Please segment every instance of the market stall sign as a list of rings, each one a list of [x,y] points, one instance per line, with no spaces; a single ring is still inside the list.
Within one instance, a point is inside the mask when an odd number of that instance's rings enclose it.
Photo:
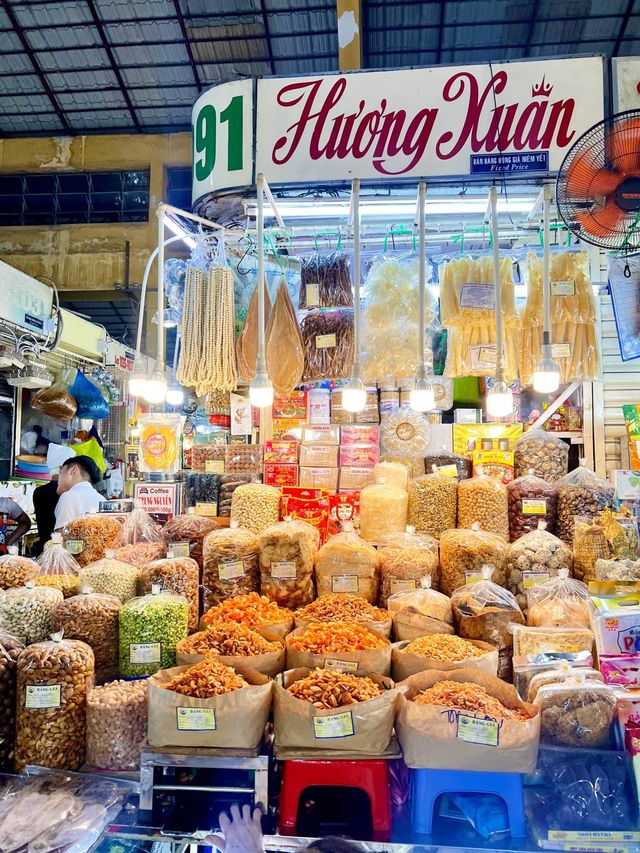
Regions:
[[[557,171],[568,149],[588,129],[603,118],[603,58],[589,57],[508,63],[259,79],[255,96],[252,81],[237,81],[207,91],[198,99],[193,112],[194,169],[193,202],[205,195],[252,183],[253,164],[273,184],[347,181],[353,178],[386,180],[404,178],[463,176],[473,173],[536,172]]]
[[[640,108],[640,57],[617,57],[612,59],[613,98],[614,105],[612,109],[614,113]]]
[[[0,260],[0,286],[2,290],[2,301],[0,305],[0,320],[4,320],[33,333],[40,334],[46,337],[50,331],[49,324],[53,300],[53,289],[4,262]]]

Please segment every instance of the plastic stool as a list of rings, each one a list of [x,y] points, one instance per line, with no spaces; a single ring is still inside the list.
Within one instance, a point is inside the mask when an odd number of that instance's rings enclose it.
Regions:
[[[524,810],[523,787],[523,775],[514,773],[459,771],[438,769],[411,769],[412,806],[412,827],[415,832],[430,834],[432,830],[434,809],[438,796],[448,793],[476,793],[497,795],[504,801],[507,808],[511,836],[516,837],[523,837],[527,835]]]
[[[368,795],[371,807],[373,834],[381,840],[385,840],[391,830],[390,784],[388,762],[380,759],[366,759],[364,760],[286,760],[283,767],[279,817],[279,832],[283,835],[295,835],[300,797],[307,788],[314,786],[350,787],[360,789]]]

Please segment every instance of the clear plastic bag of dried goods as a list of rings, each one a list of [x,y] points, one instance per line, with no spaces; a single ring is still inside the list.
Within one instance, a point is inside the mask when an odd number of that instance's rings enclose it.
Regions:
[[[460,481],[458,485],[458,527],[469,528],[475,523],[479,524],[481,529],[499,535],[508,541],[509,531],[508,500],[506,486],[500,481],[492,477],[482,475],[471,479]]]
[[[527,625],[535,627],[590,627],[590,599],[587,584],[569,577],[568,569],[562,567],[555,576],[528,590],[527,597],[528,606]]]
[[[315,598],[314,573],[314,563],[318,548],[320,535],[317,528],[306,522],[292,519],[288,516],[285,520],[267,528],[258,534],[260,549],[261,593],[280,606],[294,610],[307,605]]]
[[[87,712],[86,716],[87,734],[87,765],[104,770],[135,770],[139,767],[140,757],[140,745],[145,740],[147,732],[147,680],[140,679],[131,681],[116,681],[91,689],[87,695]]]
[[[411,470],[410,465],[400,461],[382,460],[375,464],[373,468],[373,477],[375,482],[386,482],[397,486],[407,492]]]
[[[419,614],[453,626],[453,617],[451,601],[449,597],[431,587],[431,581],[428,577],[422,583],[421,588],[396,593],[389,597],[387,604],[387,608],[394,617],[400,610],[412,609]]]
[[[575,675],[576,669],[569,661],[561,660],[556,664],[556,668],[545,670],[534,675],[530,680],[526,697],[526,701],[532,703],[541,687],[551,684],[561,683]],[[580,675],[589,680],[604,682],[604,678],[600,672],[590,667],[580,667]]]
[[[571,747],[596,748],[611,747],[613,723],[615,719],[617,702],[614,688],[603,684],[597,680],[590,680],[577,671],[572,677],[560,683],[548,684],[539,688],[533,703],[540,709],[540,737],[541,743]]]
[[[142,542],[147,543],[160,543],[163,539],[161,528],[141,506],[136,505],[131,513],[128,514],[126,519],[121,526],[118,536],[114,544],[116,548],[127,545],[134,545]]]
[[[197,562],[202,571],[203,565],[203,545],[205,537],[211,532],[219,528],[219,523],[217,519],[191,514],[183,514],[175,517],[164,525],[161,532],[169,544],[167,552],[168,557],[189,556]]]
[[[31,401],[30,405],[32,409],[40,412],[58,421],[68,422],[76,415],[77,407],[76,400],[70,392],[66,373],[59,375],[55,382],[47,388],[42,388],[36,392]]]
[[[509,551],[509,547],[503,537],[480,529],[475,523],[470,529],[445,530],[440,537],[440,588],[445,594],[450,595],[461,586],[480,579],[482,567],[487,564],[493,567],[492,580],[501,586],[505,586],[507,560]]]
[[[176,665],[176,643],[188,636],[189,605],[185,597],[162,591],[159,586],[154,586],[150,594],[131,599],[121,608],[119,616],[119,659],[120,675],[125,678],[149,676],[161,669],[167,669]]]
[[[239,525],[237,521],[232,520],[229,527],[213,531],[205,538],[203,548],[203,607],[205,612],[226,600],[235,596],[260,591],[260,574],[259,561],[260,541],[256,534]]]
[[[437,470],[445,474],[453,474],[453,467],[455,467],[455,475],[458,480],[469,479],[472,474],[472,463],[470,459],[462,455],[447,451],[444,446],[441,450],[434,452],[426,453],[424,457],[425,469],[428,473]],[[445,469],[443,472],[439,469]]]
[[[37,560],[37,571],[29,578],[39,586],[49,586],[62,591],[65,598],[76,595],[80,590],[79,573],[80,568],[75,558],[64,548],[62,534],[54,531],[50,541],[45,546],[44,550]]]
[[[389,597],[397,593],[421,588],[424,577],[429,577],[433,586],[437,586],[438,576],[438,544],[435,538],[425,534],[417,533],[413,526],[407,525],[405,532],[394,532],[386,535],[378,542],[378,552],[380,560],[380,582],[379,605],[386,608]]]
[[[19,655],[17,665],[17,715],[15,765],[18,771],[27,765],[39,765],[52,768],[77,770],[85,763],[86,703],[87,691],[93,686],[94,670],[94,655],[90,647],[82,641],[63,639],[61,634],[53,634],[49,640],[32,644]]]
[[[528,532],[538,529],[538,524],[541,520],[546,522],[546,529],[552,534],[555,526],[558,493],[556,487],[537,476],[531,471],[527,474],[519,477],[507,484],[509,516],[509,534],[511,543]]]
[[[595,565],[596,580],[601,581],[624,581],[635,582],[640,581],[640,560],[615,560],[597,559]]]
[[[55,607],[63,601],[63,595],[61,590],[45,586],[36,586],[34,581],[27,581],[24,586],[9,589],[0,595],[0,629],[16,637],[26,645],[39,642],[49,635],[51,631],[51,614]]]
[[[75,520],[67,525],[63,531],[64,548],[76,559],[79,566],[83,567],[103,558],[107,549],[112,548],[119,533],[121,525],[119,521],[106,515],[92,513]]]
[[[17,659],[24,646],[17,638],[0,629],[0,706],[3,710],[0,720],[0,773],[13,772],[14,767],[13,762],[15,739],[16,707],[16,677]]]
[[[499,652],[498,677],[509,678],[512,672],[511,664],[513,636],[509,628],[510,624],[525,624],[524,616],[514,596],[509,591],[490,580],[493,570],[490,565],[482,568],[482,579],[472,584],[461,587],[452,594],[451,601],[456,629],[459,636],[467,639],[483,641],[497,647]]]
[[[8,546],[8,553],[0,556],[0,590],[22,586],[30,576],[33,576],[37,571],[37,564],[33,560],[19,556],[17,546]]]
[[[199,611],[199,568],[197,563],[189,557],[177,557],[152,561],[141,568],[138,577],[138,594],[143,595],[151,593],[153,585],[159,584],[163,591],[183,596],[187,599],[189,606],[189,619],[188,626],[190,632],[197,630]]]
[[[85,587],[80,594],[67,599],[53,610],[51,618],[52,632],[61,633],[68,639],[80,640],[87,643],[94,651],[96,680],[100,683],[118,677],[118,616],[122,603],[115,595],[96,593]]]
[[[610,556],[609,549],[609,544],[606,538],[603,527],[598,518],[593,518],[576,516],[573,520],[573,572],[575,577],[587,583],[595,579],[595,564],[598,559],[606,559]]]
[[[316,579],[318,596],[330,593],[350,592],[361,596],[374,605],[377,601],[380,557],[375,548],[354,532],[352,523],[345,521],[342,532],[330,538],[319,550],[316,559]]]
[[[412,479],[409,484],[408,522],[418,531],[438,538],[443,531],[456,527],[457,513],[457,478],[437,471]]]
[[[403,533],[407,525],[408,492],[393,483],[382,480],[376,483],[364,487],[360,494],[360,535],[368,542],[377,543],[390,533]]]
[[[613,485],[588,468],[582,459],[580,466],[562,478],[558,482],[558,496],[556,530],[556,535],[565,542],[572,543],[575,517],[594,518],[605,509],[616,509],[615,490]]]
[[[600,516],[599,520],[609,547],[609,556],[613,559],[635,559],[638,543],[638,533],[636,520],[625,506],[618,512],[613,512],[606,508]]]
[[[299,309],[325,308],[336,307],[353,307],[353,299],[349,260],[348,254],[338,252],[332,252],[327,254],[317,253],[303,259],[302,264],[298,305]]]
[[[301,321],[300,328],[304,349],[304,379],[308,382],[326,379],[348,378],[352,370],[354,355],[353,308],[340,308],[338,309],[319,309],[309,311]]]
[[[537,529],[527,533],[512,543],[509,549],[507,576],[507,587],[514,595],[525,615],[527,611],[527,593],[532,587],[557,575],[560,569],[565,569],[570,573],[573,568],[573,557],[570,547],[547,530],[544,521],[539,521]]]
[[[514,448],[514,465],[516,477],[523,476],[531,472],[547,482],[553,484],[566,475],[568,470],[569,445],[560,438],[542,429],[534,429],[526,432],[515,441]]]
[[[90,588],[96,593],[115,595],[123,603],[136,596],[137,592],[137,582],[139,570],[136,566],[116,558],[116,551],[108,549],[103,558],[81,569],[79,574],[81,586]]]

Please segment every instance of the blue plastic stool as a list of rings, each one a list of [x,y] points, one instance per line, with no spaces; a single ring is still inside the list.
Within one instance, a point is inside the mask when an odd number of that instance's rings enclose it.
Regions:
[[[509,818],[510,832],[513,837],[525,837],[527,834],[524,809],[523,786],[523,775],[514,773],[458,771],[439,769],[411,769],[412,800],[412,827],[415,832],[429,834],[432,830],[434,809],[439,796],[448,793],[477,793],[498,795],[505,803]]]

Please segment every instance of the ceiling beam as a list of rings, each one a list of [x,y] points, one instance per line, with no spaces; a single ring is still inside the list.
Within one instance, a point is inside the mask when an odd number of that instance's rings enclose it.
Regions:
[[[437,55],[436,62],[439,66],[442,62],[443,40],[445,25],[445,10],[446,0],[440,0],[439,7],[438,39],[437,48]]]
[[[634,5],[634,0],[628,0],[627,6],[622,19],[618,33],[612,52],[612,56],[617,56],[621,45],[624,38]]]
[[[126,84],[120,70],[120,68],[105,32],[102,21],[98,14],[93,0],[85,0],[88,9],[110,63],[113,72],[120,87],[123,98],[125,102],[135,128],[139,131],[141,128],[133,103],[127,90]]]
[[[528,29],[524,44],[525,44],[525,56],[529,57],[531,52],[533,35],[536,25],[538,22],[539,0],[533,0],[533,3],[530,20]],[[509,25],[513,22],[509,21]]]
[[[199,93],[203,87],[200,78],[191,43],[191,39],[188,33],[184,18],[180,4],[180,0],[173,0],[175,10],[182,37],[194,78],[195,84]]]
[[[260,0],[260,11],[262,20],[262,24],[264,32],[264,37],[266,42],[271,73],[275,75],[276,71],[274,58],[271,41],[271,37],[265,0]]]
[[[1,7],[12,25],[13,31],[18,38],[22,46],[30,61],[44,91],[49,99],[64,130],[69,131],[70,127],[63,111],[55,96],[41,67],[32,49],[23,32],[12,8],[7,0],[0,0]]]
[[[339,53],[339,71],[361,70],[362,66],[362,50],[361,27],[362,18],[361,9],[361,0],[336,0],[336,7],[338,31]]]

